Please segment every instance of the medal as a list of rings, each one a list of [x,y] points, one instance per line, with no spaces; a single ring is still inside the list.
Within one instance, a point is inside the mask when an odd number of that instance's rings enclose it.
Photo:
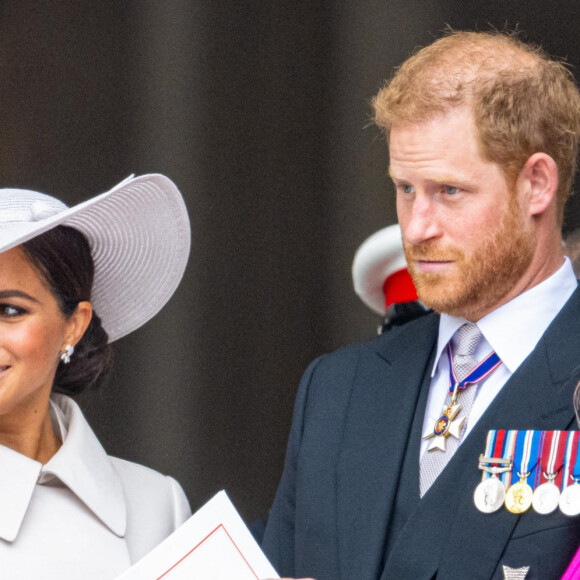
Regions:
[[[544,470],[539,471],[548,481],[540,485],[534,490],[532,502],[533,509],[538,513],[544,515],[551,513],[558,508],[560,497],[560,491],[558,486],[554,482],[561,467],[559,459],[563,460],[563,452],[566,445],[560,445],[561,439],[564,443],[567,437],[561,437],[561,431],[546,431],[542,447],[541,458],[540,463],[542,467],[545,462],[546,454],[544,451],[544,447],[548,450],[547,461]]]
[[[498,431],[489,431],[487,439],[485,455],[480,455],[479,460],[479,469],[483,470],[482,480],[475,489],[474,494],[474,503],[477,509],[483,513],[492,513],[500,509],[504,502],[506,491],[505,487],[501,480],[497,477],[499,473],[505,473],[510,471],[512,467],[512,460],[493,456],[498,445],[500,453],[503,441],[503,434],[498,438]]]
[[[476,488],[474,494],[474,503],[478,510],[484,513],[492,513],[498,510],[504,503],[506,492],[503,483],[498,479],[497,476],[483,480]]]
[[[526,511],[532,503],[533,493],[532,488],[526,483],[526,479],[529,474],[523,473],[525,474],[517,474],[521,477],[520,481],[514,484],[508,489],[504,502],[506,507],[511,513],[520,514]]]
[[[465,424],[465,417],[456,418],[461,408],[458,402],[460,393],[467,387],[483,380],[501,364],[501,360],[495,352],[491,353],[471,370],[463,380],[458,381],[453,367],[451,347],[448,343],[447,352],[450,374],[450,385],[449,390],[450,402],[444,406],[441,415],[430,423],[423,439],[434,438],[428,447],[428,451],[439,450],[445,452],[447,437],[452,436],[457,439],[461,438],[463,428]]]
[[[510,464],[503,467],[494,466],[490,467],[484,464],[480,463],[480,468],[486,472],[491,474],[491,477],[485,479],[477,485],[474,494],[474,503],[478,510],[484,513],[492,513],[500,509],[504,502],[506,494],[505,486],[497,476],[498,473],[502,473],[511,470],[511,461]]]
[[[533,493],[532,504],[534,510],[538,513],[543,515],[551,513],[558,508],[560,497],[560,489],[552,482],[556,475],[553,474],[547,483],[542,484],[535,489]],[[549,478],[547,474],[545,478]]]
[[[580,489],[579,480],[575,479],[572,485],[565,488],[560,497],[559,505],[561,512],[568,516],[575,516],[580,514]]]
[[[446,440],[449,435],[459,439],[461,435],[461,430],[466,419],[463,417],[457,421],[454,421],[460,409],[460,405],[456,404],[459,393],[459,384],[456,382],[453,392],[450,405],[444,407],[442,414],[437,420],[432,423],[427,432],[422,438],[427,439],[434,437],[434,439],[428,447],[428,452],[437,449],[442,451],[446,451]]]
[[[580,515],[580,463],[579,459],[580,451],[580,447],[578,444],[579,431],[569,432],[568,437],[564,473],[568,476],[564,479],[563,484],[567,484],[568,478],[574,482],[563,490],[560,497],[559,504],[560,509],[565,515],[572,516]]]
[[[520,514],[526,511],[532,505],[533,491],[527,480],[531,473],[528,469],[530,458],[537,454],[541,431],[521,431],[517,433],[514,465],[520,463],[520,471],[516,474],[520,478],[518,482],[512,484],[507,491],[504,502],[506,507],[511,513]]]

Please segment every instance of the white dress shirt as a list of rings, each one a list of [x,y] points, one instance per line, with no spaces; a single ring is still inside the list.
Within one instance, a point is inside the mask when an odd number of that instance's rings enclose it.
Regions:
[[[570,262],[566,256],[562,266],[550,277],[495,310],[476,323],[484,337],[475,353],[478,360],[482,360],[486,355],[495,350],[503,363],[483,381],[467,388],[477,388],[477,393],[462,440],[466,438],[470,431],[511,376],[533,350],[550,324],[576,289],[577,281]],[[469,321],[465,319],[442,314],[440,319],[437,349],[423,425],[423,434],[440,417],[450,383],[449,376],[449,364],[446,346],[460,326]],[[426,450],[431,441],[422,439],[420,458]]]
[[[113,579],[170,533],[190,515],[189,505],[178,483],[147,468],[107,456],[76,403],[63,395],[52,395],[51,400],[51,415],[53,427],[64,443],[57,452],[45,465],[0,445],[0,578],[10,580],[55,579]],[[132,514],[141,511],[159,515],[157,503],[162,503],[162,517],[145,530]]]

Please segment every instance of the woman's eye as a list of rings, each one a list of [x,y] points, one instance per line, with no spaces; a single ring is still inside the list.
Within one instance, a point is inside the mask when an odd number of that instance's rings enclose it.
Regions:
[[[446,194],[453,195],[458,193],[459,192],[459,188],[458,187],[450,186],[445,186],[445,190]]]
[[[22,308],[15,306],[7,304],[0,304],[0,316],[7,318],[13,318],[21,315],[27,312]]]

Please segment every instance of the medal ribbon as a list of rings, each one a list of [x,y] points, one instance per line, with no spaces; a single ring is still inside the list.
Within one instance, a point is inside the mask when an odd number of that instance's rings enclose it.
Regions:
[[[488,436],[486,454],[487,457],[507,459],[513,462],[514,460],[516,439],[518,432],[517,430],[505,430],[492,430],[488,432]],[[511,479],[511,472],[507,471],[497,475],[506,488],[510,485]],[[485,473],[485,478],[491,477],[491,473]]]
[[[522,430],[520,431],[515,431],[516,435],[515,451],[513,460],[514,468],[511,474],[511,484],[515,483],[528,473],[529,464],[531,460],[535,462],[528,475],[532,482],[537,466],[538,448],[542,431]],[[519,470],[515,468],[518,464],[520,466]],[[527,481],[527,477],[524,479]]]
[[[486,442],[485,456],[489,458],[500,458],[513,460],[513,471],[497,474],[506,488],[520,480],[516,466],[520,466],[519,473],[525,474],[530,464],[534,463],[527,480],[534,489],[544,481],[543,473],[557,476],[552,481],[561,491],[573,482],[571,476],[575,479],[580,480],[580,431],[543,431],[489,430]],[[492,477],[491,473],[484,471],[482,480]],[[493,466],[493,459],[487,463]]]
[[[554,467],[557,473],[556,479],[554,480],[554,484],[561,490],[563,489],[564,473],[563,475],[564,469],[563,468],[564,466],[567,444],[570,433],[571,432],[561,431],[560,434],[555,458]]]
[[[490,458],[496,457],[492,454],[495,447],[495,442],[497,438],[498,430],[490,430],[487,435],[485,453],[485,457]],[[491,477],[491,473],[487,472],[488,471],[483,470],[482,477],[482,482],[489,477]],[[488,463],[493,463],[492,461]]]
[[[494,446],[492,450],[493,454],[493,457],[505,458],[504,455],[506,435],[506,430],[497,430],[495,437]]]
[[[450,343],[447,344],[447,353],[449,362],[450,380],[449,394],[453,394],[456,384],[458,385],[457,389],[461,390],[465,389],[468,385],[477,383],[483,380],[497,368],[502,362],[498,355],[493,351],[474,367],[462,381],[457,381],[455,373],[453,368],[452,355]]]
[[[486,463],[491,466],[496,465],[505,465],[499,462],[494,462],[494,458],[503,459],[504,442],[506,434],[506,430],[489,430],[487,438],[485,452],[485,457],[490,460]],[[482,481],[492,476],[491,472],[483,470]],[[497,475],[500,479],[505,474],[501,473]]]
[[[576,466],[578,450],[578,436],[580,432],[574,431],[570,431],[568,434],[565,453],[563,474],[561,484],[561,492],[572,482],[570,476],[573,472]]]
[[[540,452],[539,465],[540,469],[537,470],[534,482],[534,490],[537,486],[541,485],[544,474],[554,474],[554,467],[555,457],[559,436],[559,431],[544,431],[542,435],[540,443]]]
[[[572,468],[572,478],[575,481],[580,479],[580,447],[579,440],[580,432],[574,431],[573,433],[576,443],[576,454],[574,464]]]
[[[570,432],[562,431],[546,431],[543,445],[541,453],[541,470],[536,475],[536,485],[541,484],[543,478],[553,483],[560,488],[562,487],[563,476],[562,469]],[[552,479],[546,478],[545,475],[556,476]]]
[[[502,451],[502,457],[512,460],[514,466],[515,464],[515,454],[516,442],[518,431],[516,430],[507,430],[504,443],[504,447]],[[512,473],[516,470],[512,468],[512,472],[508,472],[504,473],[501,478],[504,485],[506,489],[511,485],[511,481]]]
[[[580,448],[579,441],[580,431],[571,431],[570,434],[573,440],[571,448],[570,458],[573,459],[573,463],[568,467],[570,477],[566,478],[564,488],[572,484],[570,480],[574,482],[578,481],[580,478]]]
[[[497,438],[498,432],[497,430],[489,430],[486,441],[485,456],[488,457],[494,457],[493,452],[495,448],[495,443]]]
[[[530,486],[535,489],[534,483],[541,475],[542,468],[541,463],[541,458],[542,444],[545,437],[545,431],[537,430],[533,430],[531,437],[531,447],[529,461],[525,467],[530,470],[530,474],[527,479]]]

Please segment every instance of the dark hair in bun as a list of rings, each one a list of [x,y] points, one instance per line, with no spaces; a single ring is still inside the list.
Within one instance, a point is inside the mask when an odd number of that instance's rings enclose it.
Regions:
[[[24,254],[46,283],[56,300],[63,315],[69,317],[74,313],[79,302],[90,301],[94,274],[94,265],[89,244],[84,235],[76,229],[66,226],[58,226],[22,244]],[[93,311],[92,319],[84,335],[75,347],[74,353],[69,364],[59,364],[53,386],[53,391],[73,396],[88,388],[96,388],[104,382],[111,368],[113,355],[106,333],[97,314]]]

